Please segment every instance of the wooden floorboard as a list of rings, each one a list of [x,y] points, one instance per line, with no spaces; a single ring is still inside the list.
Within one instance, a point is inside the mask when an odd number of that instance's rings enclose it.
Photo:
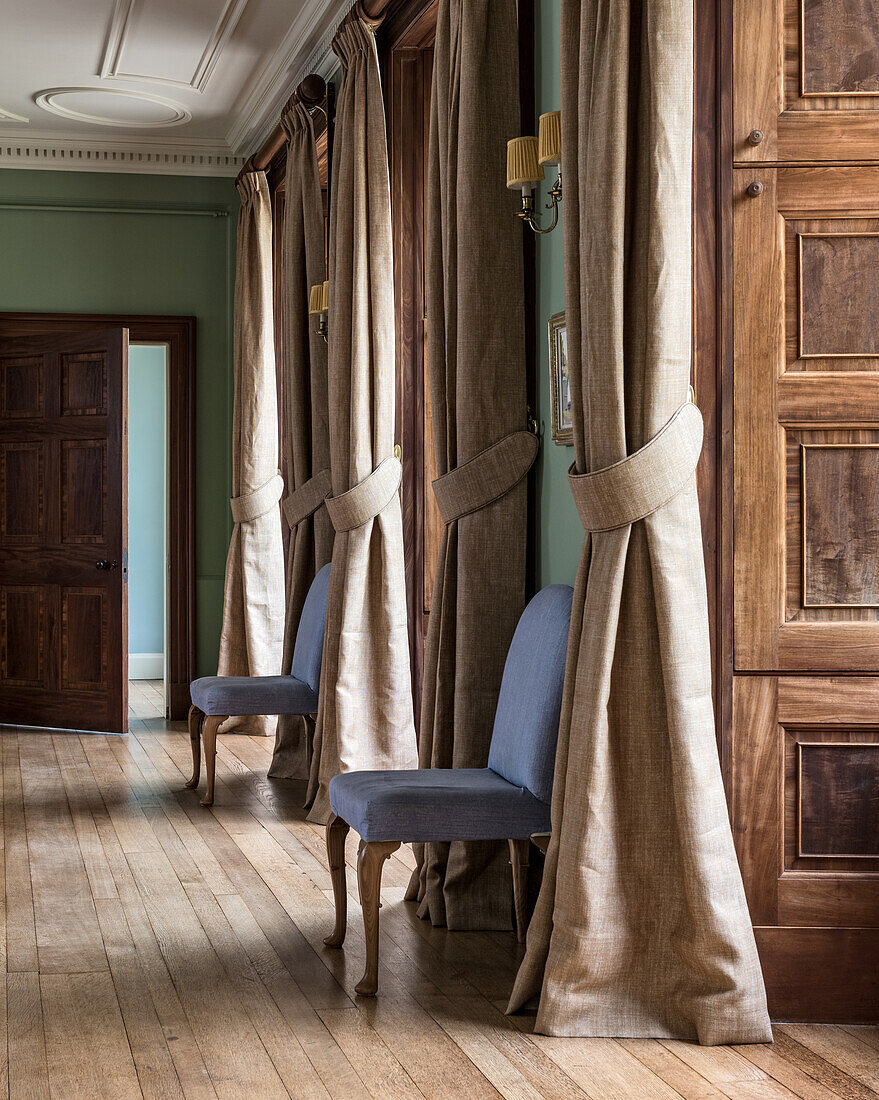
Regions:
[[[208,811],[184,785],[192,765],[186,728],[161,718],[159,687],[141,682],[132,693],[131,733],[123,737],[5,729],[0,732],[2,846],[0,852],[3,982],[0,988],[0,1093],[13,1097],[195,1098],[379,1100],[678,1100],[866,1100],[879,1096],[879,1028],[780,1025],[774,1045],[708,1048],[668,1041],[549,1038],[532,1034],[533,1016],[506,1017],[503,1011],[522,952],[511,933],[447,933],[421,920],[403,898],[414,863],[408,847],[390,859],[382,884],[380,996],[373,1000],[355,996],[365,957],[353,866],[357,839],[348,841],[349,934],[344,952],[327,950],[321,942],[334,920],[322,828],[305,821],[302,784],[266,779],[272,743],[246,734],[220,737],[215,807]]]

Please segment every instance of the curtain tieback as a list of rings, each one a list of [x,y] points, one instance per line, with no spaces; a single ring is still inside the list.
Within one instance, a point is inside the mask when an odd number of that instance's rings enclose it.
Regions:
[[[435,498],[444,523],[448,524],[462,517],[480,510],[506,494],[524,479],[536,458],[539,447],[539,438],[532,432],[522,430],[510,433],[494,444],[432,482]]]
[[[327,468],[313,476],[284,500],[282,507],[288,526],[293,529],[317,510],[332,491],[331,471]]]
[[[688,402],[678,408],[671,418],[650,441],[637,451],[616,463],[592,473],[576,474],[572,465],[568,476],[577,509],[585,530],[593,532],[615,529],[631,524],[653,513],[680,493],[688,484],[695,471],[702,447],[703,425],[701,413],[695,404]]]
[[[351,489],[337,496],[331,496],[326,499],[326,506],[335,531],[345,531],[359,527],[380,514],[398,491],[402,476],[402,465],[396,455],[386,459],[371,473]]]
[[[250,522],[270,512],[278,503],[284,490],[284,481],[280,474],[276,474],[265,483],[254,491],[230,499],[233,521],[237,523]]]

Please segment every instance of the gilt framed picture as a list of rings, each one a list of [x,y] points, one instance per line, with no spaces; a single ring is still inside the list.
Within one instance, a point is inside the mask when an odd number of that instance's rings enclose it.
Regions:
[[[548,323],[551,406],[551,433],[553,441],[559,445],[573,445],[571,393],[568,371],[567,342],[567,333],[564,312],[560,312],[550,318]]]

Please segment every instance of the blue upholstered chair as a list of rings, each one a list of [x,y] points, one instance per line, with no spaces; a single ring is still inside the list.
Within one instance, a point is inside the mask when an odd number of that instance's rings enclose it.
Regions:
[[[336,920],[334,932],[323,941],[330,947],[342,946],[346,929],[345,839],[350,827],[360,835],[357,870],[367,949],[366,971],[355,992],[373,996],[377,990],[379,900],[382,863],[404,842],[507,839],[510,845],[516,917],[520,942],[525,931],[525,884],[530,835],[550,831],[550,805],[573,591],[569,586],[555,585],[543,589],[532,599],[521,616],[506,659],[486,768],[350,772],[334,777],[328,786],[332,815],[327,828],[327,850],[334,891]]]
[[[205,765],[207,784],[202,806],[212,806],[214,795],[216,740],[218,728],[229,716],[298,715],[304,718],[311,736],[317,710],[330,569],[328,563],[316,575],[309,589],[303,608],[297,633],[290,675],[256,677],[205,677],[191,683],[192,706],[189,713],[189,727],[193,760],[193,775],[186,785],[190,789],[197,787],[200,773],[200,740],[204,741]]]

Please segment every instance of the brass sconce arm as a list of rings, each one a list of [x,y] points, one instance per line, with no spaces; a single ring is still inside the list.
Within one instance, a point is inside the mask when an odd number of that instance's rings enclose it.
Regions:
[[[547,226],[542,226],[540,222],[541,215],[535,214],[533,193],[522,195],[522,207],[517,216],[530,226],[535,233],[542,235],[550,234],[556,227],[559,219],[559,210],[562,197],[562,189],[561,172],[559,172],[558,178],[548,193],[549,200],[544,209],[552,211],[552,222]]]

